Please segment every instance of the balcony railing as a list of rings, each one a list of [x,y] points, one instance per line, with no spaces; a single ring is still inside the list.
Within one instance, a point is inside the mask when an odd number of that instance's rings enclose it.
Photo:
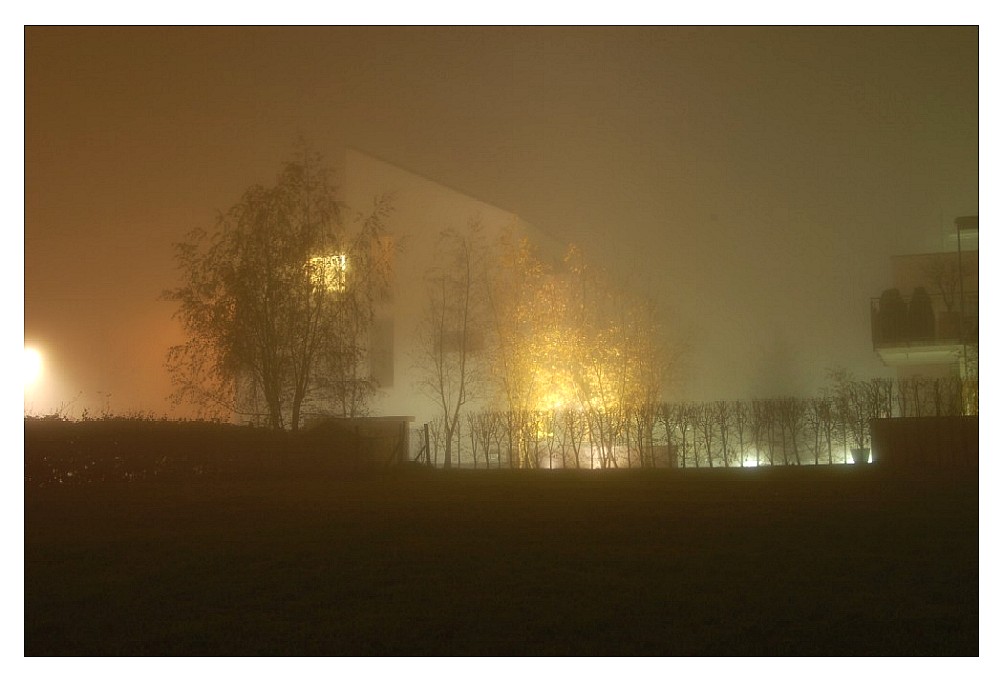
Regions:
[[[978,343],[978,291],[965,294],[964,301],[957,292],[947,300],[943,295],[928,295],[924,302],[914,302],[913,296],[907,297],[888,295],[871,299],[871,318],[872,340],[874,349],[897,346],[918,345],[969,344]]]

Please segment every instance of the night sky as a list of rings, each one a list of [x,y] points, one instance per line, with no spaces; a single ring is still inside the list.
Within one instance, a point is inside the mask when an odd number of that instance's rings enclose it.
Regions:
[[[843,365],[861,376],[885,375],[871,348],[868,300],[890,284],[890,255],[936,250],[956,216],[979,214],[979,28],[716,28],[27,28],[24,37],[24,339],[44,352],[48,372],[24,404],[38,414],[75,399],[76,415],[84,406],[172,414],[163,355],[181,337],[171,304],[156,300],[162,290],[178,284],[171,246],[195,226],[207,227],[253,183],[271,181],[301,134],[336,163],[347,144],[510,211],[567,242],[572,241],[656,295],[675,341],[688,349],[672,396],[705,399],[816,393],[829,366]]]

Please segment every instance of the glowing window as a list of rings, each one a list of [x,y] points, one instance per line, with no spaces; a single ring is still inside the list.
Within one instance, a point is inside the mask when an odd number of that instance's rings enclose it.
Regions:
[[[314,257],[309,260],[307,267],[312,285],[316,288],[332,292],[342,292],[346,289],[347,257],[342,253],[333,255]]]

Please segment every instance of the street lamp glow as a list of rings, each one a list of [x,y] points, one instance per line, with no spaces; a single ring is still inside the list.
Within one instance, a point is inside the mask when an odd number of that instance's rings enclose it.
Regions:
[[[41,376],[43,366],[42,355],[37,349],[25,346],[23,358],[23,378],[25,387],[31,386],[38,381]]]

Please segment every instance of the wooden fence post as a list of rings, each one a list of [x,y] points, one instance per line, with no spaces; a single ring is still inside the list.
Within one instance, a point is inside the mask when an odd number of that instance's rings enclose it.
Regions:
[[[424,442],[426,449],[426,462],[428,466],[432,466],[431,457],[430,443],[429,430],[429,424],[425,422],[423,427],[424,435]]]

